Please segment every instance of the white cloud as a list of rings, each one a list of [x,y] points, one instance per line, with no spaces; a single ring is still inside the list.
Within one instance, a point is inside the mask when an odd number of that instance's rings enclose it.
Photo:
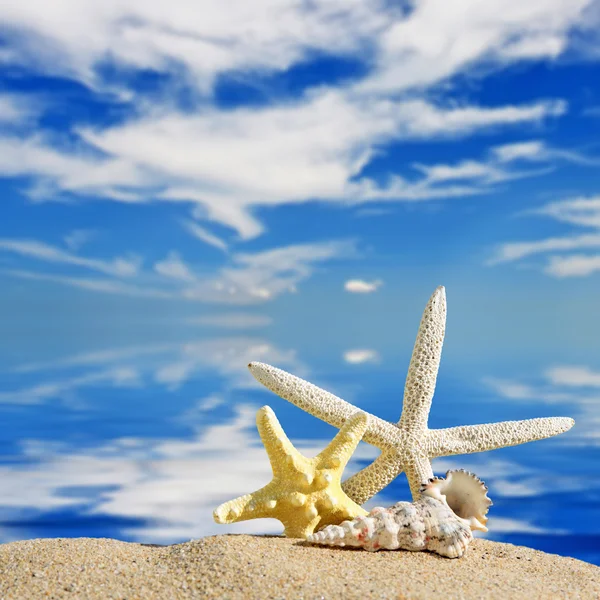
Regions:
[[[85,258],[42,242],[33,240],[9,239],[0,239],[0,249],[9,252],[25,257],[53,263],[74,265],[97,271],[117,277],[130,277],[138,273],[141,262],[138,257],[129,258],[116,258],[111,261],[107,261]]]
[[[413,202],[440,199],[458,198],[476,195],[482,195],[489,192],[489,188],[482,185],[469,183],[458,185],[448,185],[440,186],[432,185],[428,178],[424,177],[415,182],[411,182],[397,174],[389,178],[388,184],[384,187],[380,187],[370,180],[364,179],[353,184],[350,191],[356,199],[351,200],[355,203],[361,201],[406,201]]]
[[[164,385],[171,390],[177,389],[191,378],[194,374],[207,371],[225,378],[228,388],[260,388],[260,386],[248,371],[247,364],[257,360],[270,363],[287,365],[304,372],[306,368],[296,359],[295,352],[291,350],[283,351],[272,344],[260,338],[242,337],[224,337],[190,342],[181,345],[173,356],[163,359],[151,367],[153,381]]]
[[[216,395],[212,395],[207,397],[200,400],[194,405],[193,409],[196,411],[203,412],[210,411],[224,404],[225,402],[224,398]]]
[[[590,275],[600,270],[600,255],[572,255],[567,257],[551,257],[548,264],[544,270],[546,273],[558,278],[571,277],[581,277]]]
[[[532,141],[506,144],[492,148],[492,152],[500,162],[511,162],[519,159],[536,160],[546,152],[546,146],[544,142],[539,140],[534,140]]]
[[[197,324],[232,329],[242,329],[264,327],[272,324],[272,319],[264,315],[244,313],[223,313],[221,314],[210,314],[190,319],[187,321],[193,324]]]
[[[60,380],[47,381],[37,385],[9,392],[0,392],[0,404],[38,404],[57,399],[69,402],[77,392],[83,388],[104,385],[115,387],[138,385],[139,381],[137,370],[126,367],[114,367],[88,373],[83,375]],[[84,408],[85,404],[77,400],[71,406],[77,408]]]
[[[26,0],[14,6],[0,6],[0,19],[11,31],[2,60],[40,72],[79,80],[106,100],[115,99],[135,105],[135,115],[116,125],[76,126],[77,142],[61,143],[41,130],[30,136],[0,137],[0,172],[8,176],[32,176],[29,194],[36,199],[99,197],[121,202],[177,201],[199,206],[201,218],[233,228],[245,240],[262,234],[264,227],[252,212],[254,207],[304,202],[308,199],[357,204],[381,199],[413,201],[485,193],[480,185],[439,185],[457,179],[488,183],[505,180],[506,174],[489,166],[466,162],[450,172],[433,165],[425,178],[409,182],[397,172],[390,174],[388,187],[359,175],[364,166],[390,142],[465,136],[482,129],[531,124],[565,114],[564,100],[537,98],[526,104],[490,107],[462,105],[446,101],[441,84],[456,74],[470,75],[479,64],[488,70],[533,57],[555,57],[569,47],[570,31],[594,20],[584,12],[591,0],[534,0],[525,4],[519,0],[459,0],[450,6],[443,0],[423,0],[403,10],[387,2],[323,0],[308,3],[261,0],[250,8],[241,0],[229,4],[208,0],[201,5],[175,0],[166,7],[155,1],[115,0],[109,4],[64,0],[59,7],[35,0]],[[211,104],[213,85],[218,75],[253,73],[253,81],[263,74],[284,71],[322,52],[364,63],[366,73],[342,84],[323,84],[301,93],[293,100],[267,95],[267,105],[222,110]],[[106,61],[117,71],[148,70],[169,75],[170,87],[149,97],[106,75]],[[224,240],[191,221],[187,230],[206,243],[227,251]],[[178,110],[171,92],[182,87],[189,91],[195,109]],[[429,92],[435,85],[437,102]]]
[[[221,250],[226,252],[228,248],[225,242],[217,236],[211,233],[204,228],[190,220],[187,220],[182,223],[184,228],[192,235],[198,239]]]
[[[65,371],[77,368],[77,374],[59,377],[46,375],[39,382],[25,388],[0,392],[0,404],[37,404],[45,402],[75,398],[81,389],[92,386],[99,387],[145,386],[149,383],[158,383],[170,390],[176,390],[194,376],[207,372],[225,379],[224,389],[243,388],[261,388],[248,370],[246,365],[254,360],[284,365],[300,373],[306,372],[306,367],[296,359],[294,350],[282,350],[259,337],[216,337],[175,344],[167,344],[111,350],[68,357],[47,363],[22,365],[16,371],[22,373],[31,373]]]
[[[600,166],[600,158],[587,156],[575,151],[551,147],[539,140],[492,146],[483,160],[466,159],[454,164],[427,164],[415,163],[411,166],[425,176],[412,186],[404,184],[404,188],[415,190],[419,188],[429,197],[434,198],[436,191],[444,191],[447,197],[453,196],[453,188],[449,185],[453,182],[463,182],[463,190],[458,195],[482,194],[492,190],[495,184],[525,178],[545,175],[554,170],[556,164],[560,162],[568,162],[583,166]],[[535,168],[523,168],[522,163],[535,163],[541,165]]]
[[[0,7],[0,18],[11,31],[8,59],[47,72],[70,76],[97,87],[104,84],[110,89],[115,85],[104,81],[98,66],[109,57],[118,66],[167,72],[175,66],[186,72],[197,88],[208,92],[217,73],[252,71],[284,71],[316,51],[333,52],[340,56],[367,54],[374,67],[365,80],[368,87],[380,91],[399,91],[412,87],[433,85],[483,60],[500,66],[514,60],[557,56],[568,44],[570,30],[580,24],[590,25],[596,14],[583,11],[591,4],[590,0],[534,0],[524,5],[517,0],[492,0],[482,4],[474,0],[454,1],[451,8],[442,0],[424,0],[405,10],[382,2],[321,0],[309,4],[261,0],[250,7],[241,0],[224,5],[216,0],[206,0],[201,6],[181,0],[175,0],[167,7],[159,3],[140,0],[116,1],[109,4],[67,0],[52,8],[37,0],[26,0],[18,5]]]
[[[570,365],[555,365],[545,370],[540,378],[533,383],[525,383],[518,381],[489,377],[483,379],[484,383],[492,388],[500,397],[511,400],[561,404],[562,413],[575,419],[575,427],[566,434],[557,438],[557,443],[568,445],[600,445],[600,396],[594,394],[594,388],[600,388],[600,373],[586,366]]]
[[[514,381],[491,377],[487,377],[482,379],[486,385],[493,389],[497,394],[506,399],[515,400],[540,401],[549,403],[556,402],[567,402],[572,399],[571,395],[567,393],[550,389],[537,387]]]
[[[131,271],[141,263],[137,260],[116,259],[110,262],[82,258],[39,242],[0,240],[0,249],[4,247],[22,255],[68,264],[74,264],[109,273],[122,275],[131,274],[130,281],[126,283],[118,279],[99,279],[35,272],[24,269],[4,269],[1,273],[18,278],[51,282],[91,291],[129,296],[239,305],[245,305],[261,303],[271,300],[284,293],[295,292],[297,285],[311,276],[319,264],[337,258],[349,258],[358,255],[353,241],[316,242],[311,244],[299,244],[270,249],[254,253],[237,253],[227,257],[227,264],[212,277],[205,275],[200,277],[173,252],[154,265],[154,274],[139,273],[135,280]]]
[[[154,264],[154,270],[160,275],[165,277],[187,282],[191,282],[195,281],[195,277],[189,267],[181,259],[177,252],[171,251],[165,259]]]
[[[596,372],[585,366],[556,366],[546,370],[544,374],[546,378],[554,385],[560,385],[568,387],[600,387],[600,372]]]
[[[540,35],[518,40],[514,43],[507,45],[501,52],[502,56],[511,59],[516,59],[521,58],[526,59],[555,58],[561,54],[565,49],[567,45],[567,41],[566,36],[557,36],[542,33]]]
[[[251,213],[252,206],[305,202],[308,197],[335,202],[363,202],[386,198],[393,200],[420,200],[464,195],[465,190],[432,188],[428,179],[408,185],[398,174],[383,188],[366,178],[350,182],[370,159],[376,146],[395,140],[463,136],[481,128],[530,122],[564,113],[564,103],[542,101],[530,105],[493,108],[466,106],[439,107],[421,100],[392,101],[354,96],[349,92],[324,90],[287,105],[237,109],[225,112],[210,108],[193,115],[178,113],[156,114],[107,129],[80,129],[80,134],[89,147],[88,152],[56,150],[42,138],[0,138],[0,171],[7,175],[34,175],[39,179],[30,192],[38,199],[50,199],[56,195],[102,196],[120,202],[146,202],[148,198],[197,204],[202,207],[202,217],[233,228],[245,239],[259,235],[264,229]],[[201,228],[187,226],[195,235],[223,250],[223,242]]]
[[[24,95],[10,94],[0,94],[0,123],[5,127],[13,127],[28,124],[39,111],[39,107],[28,97]]]
[[[474,106],[470,106],[442,109],[422,101],[405,102],[399,106],[404,122],[401,121],[406,137],[421,137],[437,135],[465,134],[480,128],[540,121],[549,117],[555,117],[563,115],[567,109],[566,101],[561,100],[541,101],[527,105],[516,106],[510,105],[497,108],[485,108]]]
[[[444,190],[422,190],[420,195],[403,190],[400,186],[379,189],[367,180],[352,185],[350,181],[370,159],[375,145],[398,139],[465,135],[479,128],[535,121],[564,112],[564,102],[543,102],[528,105],[495,108],[467,107],[440,108],[421,100],[391,102],[325,90],[288,105],[240,109],[224,112],[209,108],[199,115],[169,114],[165,116],[156,115],[104,130],[81,129],[80,134],[89,144],[107,154],[115,165],[122,165],[122,169],[114,169],[116,180],[101,163],[84,169],[77,165],[78,180],[65,176],[69,191],[97,192],[96,186],[101,184],[103,193],[113,193],[126,183],[130,194],[141,187],[136,200],[145,201],[147,181],[138,174],[152,172],[152,181],[160,182],[166,189],[157,195],[165,200],[200,203],[205,217],[233,228],[244,238],[256,237],[264,229],[251,214],[251,206],[302,202],[309,198],[341,202],[349,197],[361,202],[384,197],[400,199],[444,197]],[[223,244],[194,227],[193,234],[221,248]],[[103,174],[102,179],[86,180],[86,170],[94,174],[99,168]]]
[[[172,292],[152,287],[132,285],[118,280],[108,280],[66,276],[49,274],[16,269],[3,269],[2,273],[12,277],[36,281],[45,281],[89,291],[134,297],[168,299],[175,299],[179,296]]]
[[[173,421],[184,424],[187,426],[198,426],[202,423],[206,416],[206,414],[227,403],[226,399],[221,395],[215,393],[204,398],[197,400],[192,407],[182,413],[173,419]]]
[[[589,248],[600,247],[600,233],[596,234],[584,234],[573,236],[558,238],[550,238],[529,242],[511,242],[499,245],[496,250],[494,257],[488,261],[489,265],[515,261],[536,254]]]
[[[507,178],[507,174],[499,168],[487,163],[471,160],[467,160],[454,165],[437,164],[431,165],[415,164],[414,167],[425,174],[429,182],[434,183],[444,182],[456,180],[473,179],[485,180],[489,182],[500,181]]]
[[[561,237],[554,237],[532,241],[508,242],[497,246],[492,257],[488,260],[487,265],[518,261],[530,256],[538,254],[548,255],[541,271],[551,276],[559,278],[588,276],[600,270],[600,254],[586,254],[568,253],[575,250],[594,249],[600,248],[600,196],[578,197],[550,203],[540,208],[523,211],[520,215],[540,215],[550,217],[557,221],[593,230],[583,233],[575,233]]]
[[[97,234],[95,231],[82,229],[75,229],[68,234],[63,237],[64,241],[67,246],[71,251],[76,252],[84,245],[93,239]]]
[[[75,149],[54,146],[52,141],[37,132],[33,137],[21,136],[0,136],[0,173],[9,177],[30,175],[36,178],[31,188],[27,193],[36,200],[50,200],[61,197],[62,193],[76,193],[82,196],[102,196],[122,202],[133,202],[139,197],[139,190],[151,191],[158,181],[153,174],[121,160],[99,158],[97,153],[80,145]],[[134,193],[129,189],[135,186],[138,192]]]
[[[530,386],[521,383],[489,377],[483,379],[485,384],[493,388],[495,392],[499,394],[504,398],[515,400],[528,400],[536,398],[536,391]]]
[[[524,520],[505,517],[498,517],[491,515],[489,521],[490,532],[486,537],[493,538],[497,534],[508,534],[512,533],[521,534],[551,534],[555,535],[561,533],[567,533],[566,531],[544,528],[536,526],[529,522]]]
[[[387,29],[381,37],[376,72],[367,79],[369,89],[389,91],[418,86],[426,87],[466,70],[480,60],[503,63],[518,59],[547,56],[554,57],[566,44],[570,28],[583,20],[583,9],[591,2],[584,0],[566,2],[559,0],[534,0],[523,5],[519,0],[491,0],[483,4],[473,0],[460,0],[450,3],[440,0],[424,0],[414,5],[414,9]]]
[[[537,162],[559,160],[585,166],[600,166],[600,158],[591,156],[587,156],[577,151],[550,147],[544,142],[540,140],[533,140],[533,141],[508,144],[494,147],[492,151],[500,162],[507,162],[520,160]]]
[[[355,212],[355,216],[360,217],[377,217],[382,216],[389,215],[393,213],[393,209],[389,207],[369,207],[367,208],[360,208]]]
[[[360,364],[370,362],[377,362],[379,359],[379,354],[375,350],[369,349],[355,349],[353,350],[349,350],[344,353],[343,357],[345,361],[351,364]]]
[[[84,353],[44,362],[25,363],[15,368],[15,372],[21,373],[25,373],[50,370],[56,370],[67,369],[75,367],[85,367],[103,365],[113,365],[117,366],[131,360],[138,360],[147,355],[157,355],[176,351],[180,345],[173,343],[168,344],[148,344],[141,346],[135,346]]]
[[[247,304],[263,302],[287,292],[294,292],[298,284],[311,276],[317,264],[331,259],[351,257],[357,255],[353,242],[339,242],[301,244],[267,250],[253,254],[239,253],[232,256],[232,266],[224,267],[216,279],[203,281],[184,290],[183,297],[193,300],[216,301],[233,304]]]
[[[585,477],[575,477],[567,475],[551,475],[547,473],[538,473],[528,476],[515,478],[511,480],[499,478],[493,482],[493,493],[498,497],[521,498],[526,498],[544,495],[558,491],[562,493],[579,492],[584,490],[589,487],[589,482],[587,482]]]
[[[167,6],[159,2],[139,0],[118,0],[109,4],[68,0],[50,10],[42,1],[26,0],[21,6],[0,7],[0,20],[12,30],[11,42],[19,61],[45,71],[74,77],[97,86],[103,84],[101,74],[95,68],[109,57],[116,65],[165,72],[177,66],[188,71],[191,79],[201,90],[208,90],[218,73],[245,70],[258,71],[285,70],[294,63],[300,62],[313,50],[329,51],[332,39],[336,39],[336,51],[341,54],[358,51],[389,20],[386,12],[375,10],[380,7],[364,0],[318,2],[311,4],[262,0],[250,6],[242,0],[234,0],[226,6],[217,0],[205,0],[201,5],[181,0],[175,0]]]
[[[600,196],[595,196],[585,197],[578,197],[550,203],[538,209],[528,211],[528,214],[537,214],[551,217],[559,221],[584,227],[600,228]]]
[[[374,292],[384,283],[380,280],[368,281],[357,279],[353,279],[345,282],[344,287],[345,290],[352,293],[370,293]]]

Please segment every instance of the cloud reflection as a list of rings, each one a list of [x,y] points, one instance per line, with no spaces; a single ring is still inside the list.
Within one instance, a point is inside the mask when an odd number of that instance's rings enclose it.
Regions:
[[[283,403],[264,390],[265,396],[253,402],[246,399],[240,402],[238,392],[259,386],[246,369],[251,359],[275,363],[304,376],[310,371],[291,350],[284,350],[258,337],[223,337],[85,353],[46,363],[23,364],[13,374],[34,381],[30,386],[0,393],[0,400],[5,403],[36,404],[82,395],[81,409],[86,409],[86,392],[106,388],[121,388],[134,387],[150,394],[155,387],[173,395],[176,410],[166,417],[155,437],[139,433],[137,415],[127,417],[132,432],[122,436],[81,439],[66,423],[66,435],[58,439],[16,438],[17,450],[1,467],[0,517],[7,530],[0,529],[1,539],[8,542],[13,523],[18,526],[21,537],[36,537],[36,523],[62,512],[71,522],[92,517],[112,518],[120,536],[144,542],[169,543],[220,533],[281,533],[282,525],[274,520],[257,520],[226,526],[215,524],[211,513],[218,504],[261,487],[271,480],[270,464],[255,427],[255,414],[261,403],[269,402],[282,417],[284,429],[290,424]],[[494,533],[561,533],[563,524],[550,527],[537,515],[528,513],[529,497],[543,498],[557,492],[554,474],[513,460],[499,459],[486,453],[434,460],[434,473],[443,475],[447,469],[462,468],[473,471],[485,481],[496,504],[489,523]],[[294,444],[306,456],[316,456],[331,440],[306,428],[306,439],[291,435]],[[409,499],[403,476],[365,506],[369,508]],[[347,477],[378,456],[378,449],[361,442],[343,477]],[[584,493],[590,481],[587,476],[575,474],[560,478],[561,494]],[[512,384],[509,396],[532,398],[532,386]],[[37,407],[24,407],[35,419]],[[589,384],[591,370],[584,373]],[[144,418],[153,420],[151,411]]]
[[[174,391],[200,373],[211,373],[226,379],[228,389],[239,388],[256,388],[261,386],[249,373],[246,367],[251,360],[261,360],[287,366],[297,372],[305,373],[306,369],[296,357],[295,350],[282,350],[260,338],[240,337],[222,337],[207,339],[193,340],[178,344],[160,344],[153,346],[119,349],[81,354],[49,362],[24,364],[14,369],[15,373],[29,374],[28,380],[35,374],[43,373],[46,377],[34,385],[0,392],[0,403],[11,404],[36,404],[53,400],[64,400],[65,396],[76,392],[83,388],[103,386],[114,387],[149,385],[153,383]],[[66,371],[76,370],[74,375],[61,375]]]
[[[221,533],[281,533],[282,525],[274,520],[257,520],[227,526],[217,525],[212,518],[213,509],[224,501],[262,487],[271,480],[270,465],[255,428],[255,415],[258,405],[245,404],[237,405],[233,418],[211,425],[203,425],[201,411],[219,399],[215,395],[196,405],[196,412],[187,414],[185,418],[195,434],[188,440],[173,438],[157,440],[134,437],[118,438],[88,449],[78,449],[64,443],[30,440],[22,443],[22,463],[0,467],[3,483],[0,493],[0,505],[5,523],[27,512],[41,513],[68,508],[84,516],[100,515],[141,520],[142,524],[134,527],[126,526],[121,530],[122,535],[144,542],[167,543]],[[435,473],[442,473],[449,468],[471,468],[484,478],[495,496],[522,494],[514,489],[501,491],[508,477],[532,476],[540,481],[539,472],[509,461],[449,460],[436,460]],[[493,516],[495,533],[507,533],[513,531],[535,533],[547,530],[520,519]],[[360,461],[372,460],[378,451],[362,443],[350,464],[345,476],[363,466]],[[294,440],[294,444],[307,456],[315,456],[330,440]],[[366,506],[389,505],[402,498],[392,498],[387,489],[384,495],[374,499]],[[531,495],[546,492],[544,488],[530,487]]]
[[[203,427],[200,415],[187,415],[188,423],[197,431],[191,440],[170,439],[154,440],[133,437],[116,439],[93,448],[79,450],[64,444],[31,441],[22,443],[24,464],[5,466],[0,469],[4,483],[0,492],[0,504],[5,521],[27,510],[41,512],[69,508],[85,515],[104,515],[141,519],[146,523],[134,529],[124,529],[123,534],[145,542],[165,543],[218,533],[247,532],[280,533],[283,527],[275,520],[250,521],[225,527],[213,523],[212,512],[220,503],[258,488],[269,482],[272,476],[269,461],[255,429],[255,413],[259,406],[245,404],[236,406],[233,419],[213,425]],[[295,441],[300,451],[308,456],[314,456],[327,445],[328,440]],[[89,488],[95,488],[97,492],[90,497]]]
[[[555,365],[546,369],[539,375],[525,382],[506,378],[484,378],[483,382],[502,398],[517,402],[534,402],[564,405],[564,413],[575,418],[576,426],[565,436],[558,436],[559,443],[567,445],[581,445],[600,446],[600,394],[597,390],[600,386],[600,372],[595,371],[586,365]]]

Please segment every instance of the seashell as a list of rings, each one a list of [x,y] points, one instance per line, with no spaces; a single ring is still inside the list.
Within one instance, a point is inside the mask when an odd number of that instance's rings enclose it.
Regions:
[[[369,551],[403,549],[411,551],[427,550],[451,558],[462,557],[473,537],[471,529],[487,530],[484,524],[491,501],[487,496],[487,487],[473,474],[461,470],[447,472],[446,478],[434,478],[422,487],[420,497],[414,502],[399,502],[389,508],[376,507],[366,516],[343,522],[339,525],[331,525],[307,537],[307,541],[321,545],[360,547]]]
[[[476,475],[463,469],[447,471],[445,478],[434,478],[422,486],[421,492],[438,499],[445,498],[446,503],[456,515],[468,521],[472,530],[488,531],[486,526],[488,509],[493,503],[487,495],[488,488]]]

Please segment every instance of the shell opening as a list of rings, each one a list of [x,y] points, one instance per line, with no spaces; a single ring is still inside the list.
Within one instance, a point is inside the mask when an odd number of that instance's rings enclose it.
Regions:
[[[422,487],[422,493],[429,496],[445,502],[454,513],[459,517],[466,520],[472,530],[487,531],[487,513],[492,502],[487,495],[487,487],[477,476],[461,469],[448,471],[445,478],[434,478]]]

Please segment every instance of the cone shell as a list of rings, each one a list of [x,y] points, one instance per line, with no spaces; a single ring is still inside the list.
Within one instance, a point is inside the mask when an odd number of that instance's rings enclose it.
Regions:
[[[380,507],[375,508],[365,517],[360,517],[351,521],[346,521],[339,525],[329,526],[318,532],[308,536],[307,540],[312,543],[334,546],[345,546],[360,547],[369,551],[403,549],[411,551],[428,550],[450,558],[462,557],[472,539],[470,527],[464,520],[456,516],[445,502],[424,495],[414,503],[400,502],[387,509]]]
[[[385,549],[403,549],[411,551],[427,550],[451,558],[462,557],[473,538],[472,529],[486,530],[487,513],[492,502],[487,496],[487,487],[476,475],[463,470],[447,471],[445,478],[433,478],[421,488],[421,497],[413,503],[400,502],[389,508],[376,507],[368,515],[325,528],[307,537],[308,542],[333,546],[347,546],[360,547],[370,551]]]
[[[487,494],[488,488],[475,474],[462,470],[449,470],[444,478],[433,478],[421,488],[422,494],[438,499],[446,503],[455,514],[468,522],[472,530],[487,531],[487,514],[492,503]]]

